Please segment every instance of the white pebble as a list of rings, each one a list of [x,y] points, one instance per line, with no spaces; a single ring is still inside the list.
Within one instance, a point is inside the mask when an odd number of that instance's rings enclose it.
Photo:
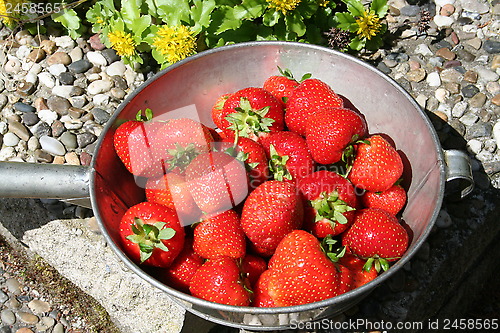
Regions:
[[[16,53],[16,57],[20,59],[26,59],[29,54],[30,54],[32,50],[29,46],[25,45],[21,45],[17,50]]]
[[[54,86],[52,90],[52,94],[68,99],[71,97],[71,93],[73,90],[73,86],[69,85],[57,85],[59,86]]]
[[[79,129],[83,127],[83,123],[82,122],[78,120],[74,120],[70,119],[71,120],[63,121],[63,122],[66,129],[70,130],[74,130]],[[62,122],[62,119],[61,120]]]
[[[16,155],[14,147],[10,147],[6,146],[0,150],[0,161],[6,161],[10,160],[15,157],[16,157]]]
[[[415,53],[420,54],[426,56],[432,56],[433,54],[433,53],[430,49],[426,44],[419,44],[415,49]]]
[[[436,25],[440,28],[446,27],[450,27],[455,21],[453,17],[444,16],[440,15],[435,15],[433,20]]]
[[[55,64],[48,67],[48,71],[53,75],[57,77],[58,76],[62,73],[67,71],[67,69],[65,65],[61,64]]]
[[[467,147],[469,151],[475,154],[477,154],[481,152],[482,146],[482,142],[476,139],[472,139],[467,142]]]
[[[54,41],[58,47],[69,49],[70,49],[74,48],[76,44],[74,40],[69,36],[62,36],[60,37],[56,37],[55,36]]]
[[[19,59],[13,58],[11,59],[10,59],[5,63],[4,68],[5,72],[9,73],[14,74],[18,73],[21,69],[21,61],[20,63]]]
[[[118,76],[123,76],[126,70],[126,68],[123,62],[119,61],[116,61],[108,66],[106,70],[106,72],[109,76],[120,75]]]
[[[434,87],[438,87],[441,85],[441,81],[440,76],[438,72],[432,72],[428,74],[426,80],[429,86]]]
[[[31,63],[31,62],[27,64],[29,64],[28,73],[33,73],[37,75],[38,74],[42,71],[43,67],[38,63]]]
[[[416,98],[416,101],[423,109],[424,107],[425,109],[428,98],[427,96],[423,94],[419,94]]]
[[[443,103],[447,101],[445,100],[451,95],[449,91],[443,88],[437,88],[435,92],[435,96],[438,101]]]
[[[441,7],[447,4],[454,4],[455,2],[455,0],[435,0],[436,5]]]
[[[2,135],[7,133],[8,131],[8,126],[6,122],[2,121],[0,121],[0,134],[2,134]]]
[[[46,135],[41,137],[40,137],[39,141],[42,148],[44,150],[50,154],[55,155],[61,156],[65,154],[66,151],[63,144],[55,138]]]
[[[467,126],[471,126],[478,120],[478,116],[475,115],[471,113],[467,113],[459,119],[463,124]]]
[[[446,228],[451,226],[453,222],[449,214],[444,210],[440,210],[436,220],[436,225],[440,228]]]
[[[88,85],[87,90],[88,94],[93,95],[99,94],[102,93],[109,91],[112,87],[113,86],[113,82],[109,80],[97,80],[92,82]]]
[[[54,111],[49,110],[47,109],[43,109],[45,110],[40,110],[38,113],[39,118],[50,125],[58,118],[58,114]]]
[[[110,96],[105,94],[98,94],[94,96],[93,96],[92,100],[94,104],[99,105],[107,105],[109,102]]]
[[[458,118],[462,117],[464,115],[468,105],[466,101],[460,101],[453,106],[452,113],[453,117]]]
[[[20,140],[14,133],[8,132],[3,137],[3,144],[8,147],[16,147]]]
[[[30,72],[28,72],[25,77],[24,80],[26,82],[34,84],[36,83],[38,79],[37,74]]]
[[[478,74],[479,78],[485,81],[486,82],[493,82],[498,80],[499,79],[499,75],[493,71],[490,70],[482,67],[475,67],[474,69]]]
[[[498,147],[500,147],[500,120],[498,120],[493,127],[493,137],[496,141],[497,148]]]
[[[43,72],[38,74],[38,79],[41,84],[51,89],[55,86],[56,81],[54,77],[51,73],[47,72]]]
[[[107,65],[107,61],[105,57],[99,52],[92,51],[88,51],[86,55],[87,55],[87,59],[93,64],[97,66],[105,66]]]
[[[80,47],[76,47],[69,52],[70,59],[71,57],[72,62],[75,62],[82,59],[83,57],[83,52],[81,48]]]
[[[28,140],[27,145],[28,150],[33,151],[34,151],[39,148],[40,148],[39,142],[37,137],[35,136],[33,136]]]

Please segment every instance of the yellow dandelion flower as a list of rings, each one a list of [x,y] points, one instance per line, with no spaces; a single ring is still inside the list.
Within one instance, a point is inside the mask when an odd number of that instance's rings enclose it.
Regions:
[[[16,22],[15,18],[20,17],[23,11],[27,9],[20,6],[24,3],[30,2],[25,0],[0,0],[0,17],[6,25],[11,25]]]
[[[170,64],[174,63],[183,59],[195,53],[196,47],[196,39],[193,32],[186,26],[181,25],[179,26],[163,26],[159,28],[153,40],[153,45],[159,53],[163,55]]]
[[[356,18],[356,22],[358,26],[357,34],[362,36],[369,40],[374,36],[381,30],[382,26],[380,19],[373,11],[367,12],[365,10],[363,16]]]
[[[123,31],[115,31],[113,32],[109,32],[107,36],[110,42],[111,46],[116,52],[120,56],[133,56],[136,52],[135,48],[136,44],[133,39],[130,33],[126,33]]]
[[[286,16],[287,12],[292,11],[300,4],[301,0],[265,0],[269,3],[269,7],[282,12]]]

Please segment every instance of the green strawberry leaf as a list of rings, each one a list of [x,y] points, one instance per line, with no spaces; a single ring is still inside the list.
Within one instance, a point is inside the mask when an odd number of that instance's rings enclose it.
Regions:
[[[282,181],[286,179],[291,181],[293,178],[291,174],[290,174],[286,167],[287,162],[289,159],[289,155],[280,156],[275,149],[274,145],[270,144],[270,153],[269,168],[272,173],[275,180]]]

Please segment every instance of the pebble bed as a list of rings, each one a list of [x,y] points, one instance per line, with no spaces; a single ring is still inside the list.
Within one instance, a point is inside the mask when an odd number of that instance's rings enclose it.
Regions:
[[[465,140],[465,146],[471,157],[476,185],[479,189],[500,188],[500,42],[498,38],[500,30],[500,2],[475,0],[438,0],[422,3],[417,1],[389,0],[389,31],[401,34],[391,49],[383,49],[371,58],[380,70],[393,78],[414,97],[419,104],[438,120],[433,122],[444,147],[461,146],[457,140]],[[0,29],[0,161],[85,165],[90,164],[96,141],[110,117],[124,98],[145,81],[152,73],[139,73],[123,63],[113,50],[107,49],[95,38],[74,40],[67,36],[33,36],[25,31],[20,31],[11,37],[6,29]],[[41,295],[0,270],[0,296],[1,316],[0,333],[55,332],[69,332],[82,326],[80,322],[70,323]],[[422,9],[428,10],[433,18],[425,35],[418,32],[418,24]],[[437,228],[448,228],[451,223],[447,212],[443,209],[437,222]],[[64,208],[84,215],[81,211],[65,204]],[[450,128],[458,133],[459,137],[452,135]]]

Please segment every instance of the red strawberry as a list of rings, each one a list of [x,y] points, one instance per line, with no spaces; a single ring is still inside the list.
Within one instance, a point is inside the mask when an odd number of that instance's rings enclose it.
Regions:
[[[135,120],[126,121],[117,128],[113,136],[113,142],[116,153],[129,172],[137,176],[141,176],[150,177],[162,174],[161,164],[155,162],[151,150],[151,139],[158,127],[161,123],[151,121],[152,117],[152,113],[150,109],[145,110],[146,117],[142,116],[142,111],[138,112]]]
[[[215,216],[205,219],[195,226],[194,233],[194,242],[193,246],[196,253],[206,259],[214,259],[220,257],[225,256],[237,259],[241,258],[245,255],[246,245],[245,235],[240,225],[240,220],[238,215],[234,210],[229,210]]]
[[[162,162],[165,172],[174,170],[178,173],[182,174],[189,163],[199,154],[209,151],[210,144],[214,141],[209,128],[197,121],[187,118],[180,118],[176,119],[172,119],[164,123],[156,132],[153,138],[153,149],[154,159]]]
[[[254,297],[253,301],[252,306],[257,307],[267,307],[265,308],[273,307],[277,307],[269,294],[268,289],[269,277],[278,271],[270,270],[268,269],[261,274],[258,279],[255,285],[254,292]]]
[[[270,274],[268,285],[268,292],[271,298],[277,306],[290,306],[310,303],[333,297],[339,294],[341,286],[340,284],[339,275],[335,266],[322,250],[321,245],[317,238],[305,231],[301,230],[294,230],[284,237],[277,248],[269,263],[269,269],[276,273]]]
[[[274,75],[276,76],[271,76],[265,80],[264,85],[263,83],[263,88],[268,91],[277,99],[284,102],[290,97],[293,91],[299,84],[295,79],[286,76]]]
[[[400,156],[396,150],[384,138],[379,135],[374,135],[364,140],[368,143],[361,143],[357,146],[356,153],[353,164],[348,176],[349,180],[356,186],[365,190],[375,192],[384,191],[390,188],[402,176],[403,170],[403,164]]]
[[[214,124],[221,130],[224,126],[228,126],[227,125],[224,118],[228,115],[223,111],[224,109],[224,105],[226,101],[231,95],[231,94],[227,93],[229,94],[224,94],[218,97],[212,108],[211,114]]]
[[[361,196],[363,205],[367,208],[380,208],[385,210],[394,215],[397,215],[405,205],[407,197],[406,192],[400,185],[393,185],[388,189],[384,191],[380,192],[373,192],[367,191]]]
[[[231,95],[226,101],[222,112],[220,118],[224,118],[219,128],[226,134],[226,137],[234,137],[235,133],[241,137],[248,137],[256,141],[262,136],[271,131],[284,130],[284,112],[282,103],[278,100],[269,92],[261,88],[250,87],[238,91]]]
[[[176,211],[183,226],[191,224],[199,220],[201,212],[194,201],[188,188],[184,176],[171,172],[157,178],[150,178],[146,181],[145,190],[147,201],[164,205]]]
[[[190,282],[196,271],[203,265],[204,261],[199,255],[194,252],[192,238],[186,237],[183,249],[173,262],[169,268],[162,271],[161,273],[161,280],[166,282],[165,283],[169,286],[184,292],[188,293]]]
[[[260,139],[270,161],[269,165],[272,173],[275,179],[281,181],[299,181],[304,177],[313,172],[315,164],[309,152],[305,139],[296,133],[288,131],[277,131],[270,133],[267,137]]]
[[[280,241],[290,232],[301,227],[303,216],[303,210],[302,201],[297,191],[296,186],[292,183],[269,180],[257,187],[254,191],[250,193],[244,204],[241,219],[241,225],[246,235],[259,253],[264,256],[269,256],[273,254]]]
[[[196,297],[213,302],[230,305],[241,306],[249,306],[251,293],[249,289],[246,281],[242,279],[240,270],[235,259],[227,257],[207,260],[196,272],[191,280],[190,287],[191,294]]]
[[[171,209],[159,204],[147,202],[143,202],[129,208],[122,217],[119,230],[123,245],[124,250],[131,259],[135,262],[151,266],[160,267],[169,267],[183,248],[185,233],[174,211]]]
[[[307,79],[302,81],[299,86],[295,88],[286,103],[286,108],[285,121],[289,130],[304,136],[306,135],[306,126],[309,121],[309,115],[319,109],[334,107],[343,107],[343,100],[325,83],[318,79]]]
[[[377,270],[369,267],[365,268],[366,261],[359,258],[350,253],[346,253],[339,259],[339,263],[345,267],[349,270],[352,276],[352,289],[359,287],[371,281],[376,278],[378,274]]]
[[[363,258],[374,260],[378,260],[384,271],[389,267],[387,262],[398,260],[405,252],[408,246],[409,238],[408,233],[395,216],[381,209],[375,208],[368,208],[358,211],[353,224],[344,234],[342,240],[342,244],[348,247],[352,253]]]
[[[257,283],[257,281],[262,273],[267,270],[267,264],[266,260],[259,256],[251,254],[246,254],[242,261],[242,270],[247,276],[249,282],[252,287]]]
[[[352,223],[354,219],[354,212],[358,207],[358,198],[356,195],[354,187],[349,181],[335,172],[324,170],[320,170],[308,175],[301,180],[299,184],[299,188],[307,202],[305,209],[305,228],[317,237],[323,238],[329,235],[337,235],[345,231]]]
[[[225,151],[227,153],[229,149],[233,156],[245,163],[248,171],[249,181],[249,188],[254,189],[269,178],[269,174],[268,159],[263,146],[259,143],[248,138],[240,137],[238,139],[236,152],[230,145]],[[234,142],[234,139],[230,138],[226,138],[222,140],[227,144]]]
[[[216,214],[231,209],[243,201],[248,193],[248,180],[245,168],[242,162],[222,152],[209,152],[197,156],[186,168],[186,177],[187,185],[195,202],[202,211],[207,214]]]
[[[346,147],[358,140],[366,135],[367,127],[366,123],[362,117],[356,112],[346,108],[324,108],[310,114],[308,122],[306,126],[306,140],[312,156],[315,161],[322,164],[331,164],[340,161]]]
[[[338,284],[338,295],[345,293],[353,289],[354,289],[355,281],[355,277],[353,273],[349,268],[344,265],[337,263],[335,266],[338,272],[339,277]]]

